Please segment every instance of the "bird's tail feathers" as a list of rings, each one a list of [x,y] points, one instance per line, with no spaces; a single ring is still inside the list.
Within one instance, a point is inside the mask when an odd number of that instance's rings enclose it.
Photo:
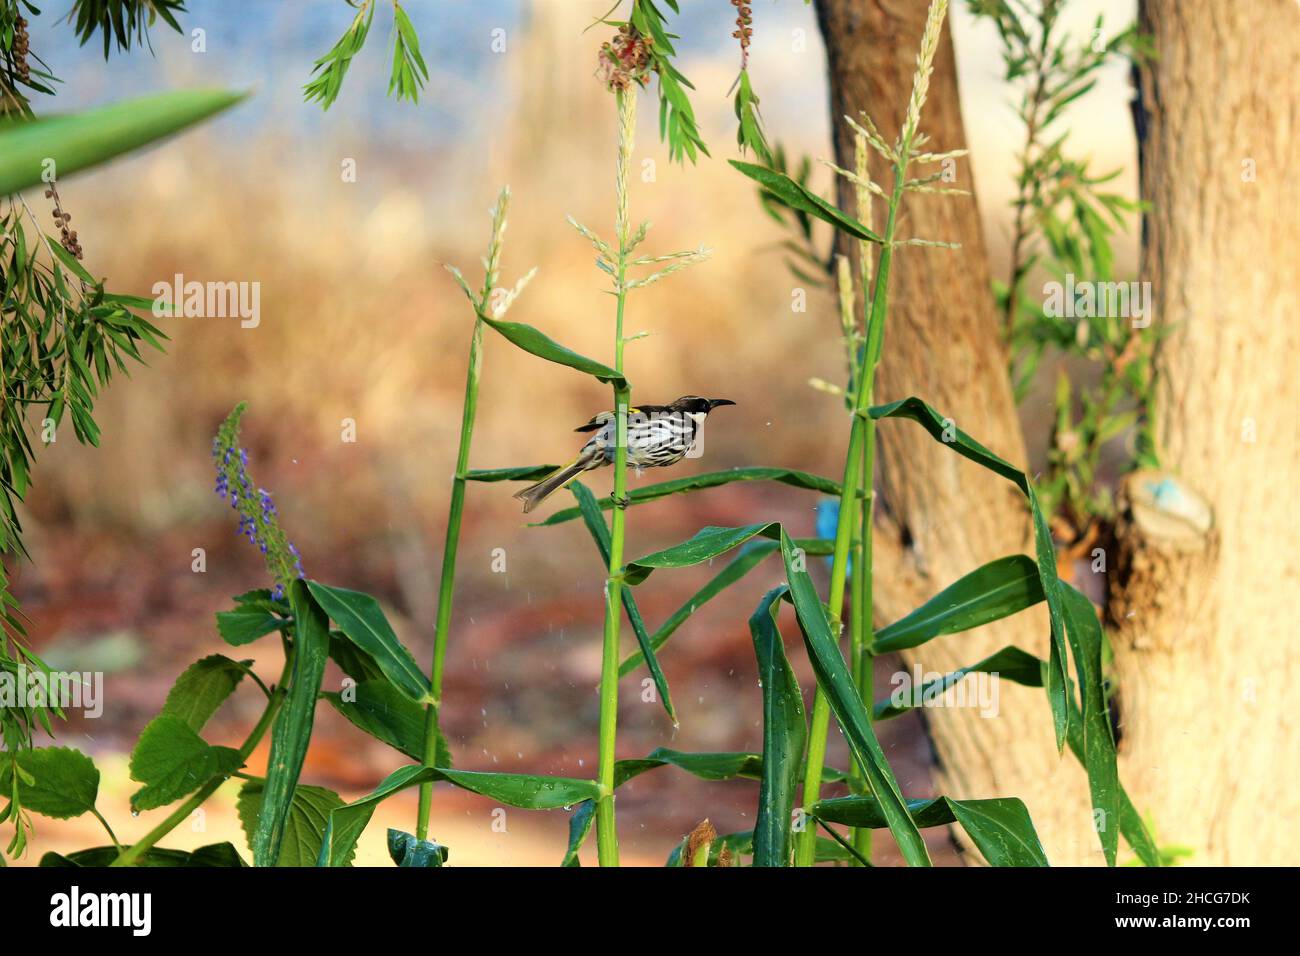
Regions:
[[[524,502],[523,510],[525,514],[529,513],[543,501],[589,467],[589,459],[585,456],[580,456],[571,463],[558,469],[539,482],[528,487],[512,496]]]

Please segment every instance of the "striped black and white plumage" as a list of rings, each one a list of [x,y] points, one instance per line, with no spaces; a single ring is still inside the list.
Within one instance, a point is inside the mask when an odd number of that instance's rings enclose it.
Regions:
[[[695,443],[706,418],[714,407],[735,404],[729,400],[684,396],[667,405],[641,405],[628,409],[627,463],[638,469],[670,466],[685,457]],[[606,411],[597,415],[575,431],[593,433],[575,460],[515,495],[524,501],[524,513],[530,512],[547,497],[583,472],[611,464],[615,461],[617,420],[614,413]]]

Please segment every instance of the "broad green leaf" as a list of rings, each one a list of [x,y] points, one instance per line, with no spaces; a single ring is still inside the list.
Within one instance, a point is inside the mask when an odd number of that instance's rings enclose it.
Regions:
[[[255,866],[272,866],[279,860],[288,825],[292,801],[310,741],[315,709],[329,649],[329,628],[325,610],[315,601],[305,581],[295,579],[290,586],[289,596],[294,618],[294,659],[287,696],[274,722],[262,807],[252,843]]]
[[[908,801],[909,810],[919,826],[926,828],[958,823],[963,827],[989,863],[994,866],[1047,866],[1048,862],[1025,806],[1019,798],[1000,798],[977,800],[955,800],[944,796],[932,799]],[[824,821],[871,829],[884,828],[886,821],[875,798],[870,796],[852,796],[820,801],[810,810],[813,816]]]
[[[981,672],[992,674],[1026,686],[1042,687],[1042,668],[1044,661],[1013,646],[1009,646],[972,665],[955,670],[928,682],[899,699],[892,695],[874,705],[874,719],[878,721],[893,718],[920,706],[919,701],[931,700],[937,697],[971,673]]]
[[[360,592],[328,586],[315,581],[307,581],[306,586],[317,603],[349,639],[373,658],[388,679],[414,701],[421,704],[432,703],[430,682],[405,646],[401,644],[374,597]]]
[[[1063,590],[1066,629],[1079,674],[1082,709],[1082,760],[1088,775],[1095,821],[1107,865],[1115,866],[1118,846],[1120,811],[1120,792],[1115,744],[1105,698],[1101,669],[1103,634],[1093,606],[1087,597],[1070,585],[1064,585]]]
[[[576,806],[570,819],[568,845],[561,866],[566,867],[579,867],[580,863],[578,854],[592,827],[595,819],[596,800],[586,800]]]
[[[1024,555],[1011,555],[991,562],[964,576],[900,620],[878,631],[873,642],[873,653],[878,655],[918,646],[936,637],[972,629],[1018,612],[1043,600],[1038,568],[1033,560]]]
[[[625,377],[615,370],[601,363],[583,356],[558,343],[534,327],[520,323],[496,320],[484,315],[480,316],[483,322],[519,348],[547,361],[572,368],[590,375],[623,391],[630,387]]]
[[[145,785],[131,797],[132,810],[137,812],[164,806],[193,792],[217,776],[228,776],[244,764],[239,752],[231,748],[213,746],[204,741],[182,717],[164,714],[153,719],[143,730],[130,758],[130,778]]]
[[[313,867],[318,857],[325,827],[331,812],[345,803],[333,790],[316,786],[300,785],[295,788],[284,827],[284,834],[275,867]],[[249,779],[241,788],[237,803],[237,811],[246,837],[251,847],[255,840],[264,804],[265,781],[261,779]]]
[[[788,589],[784,585],[770,591],[763,597],[749,622],[757,660],[763,701],[763,751],[761,780],[753,846],[754,867],[789,866],[792,846],[792,814],[795,806],[807,733],[807,725],[801,690],[788,661],[777,622],[780,600]]]
[[[694,475],[630,489],[627,494],[631,504],[636,505],[674,494],[691,492],[743,481],[772,481],[836,496],[840,493],[839,483],[829,478],[791,469],[764,467],[749,467]],[[580,508],[569,508],[556,512],[537,524],[543,526],[555,525],[580,517]],[[600,508],[606,510],[613,507],[612,497],[604,497],[598,503]],[[543,477],[551,472],[542,472],[538,477]]]
[[[587,800],[597,800],[600,794],[599,784],[590,780],[512,773],[495,773],[453,770],[412,765],[393,772],[369,795],[335,810],[330,815],[317,866],[339,866],[346,855],[351,853],[379,803],[401,790],[430,781],[445,781],[508,805],[528,809],[546,810],[572,806]]]
[[[923,840],[909,813],[894,775],[872,728],[871,720],[829,625],[826,613],[810,577],[799,559],[789,538],[782,529],[780,537],[789,585],[788,598],[794,605],[802,634],[819,685],[865,775],[868,786],[880,802],[885,818],[905,860],[912,866],[930,866],[931,862]]]
[[[52,160],[61,180],[77,171],[92,167],[178,132],[238,103],[246,94],[217,90],[185,90],[147,96],[73,114],[52,116],[26,121],[0,122],[0,196],[42,184],[49,164]]]
[[[235,847],[227,841],[202,847],[191,852],[180,850],[152,847],[136,858],[135,866],[148,868],[203,867],[207,868],[224,867],[234,868],[247,866]],[[50,852],[43,855],[39,864],[41,868],[62,867],[102,868],[108,866],[123,852],[116,846],[103,846],[62,854]]]
[[[633,628],[642,657],[646,661],[663,707],[675,727],[679,724],[672,703],[668,684],[657,659],[644,622],[631,589],[626,587],[621,589],[621,600]],[[610,533],[592,492],[578,480],[568,486],[579,503],[584,522],[598,549],[604,565],[608,567],[610,559]]]
[[[285,621],[261,607],[249,604],[228,611],[216,612],[216,619],[219,635],[231,646],[241,646],[252,642],[285,626]]]
[[[1057,576],[1055,549],[1047,523],[1035,490],[1027,475],[983,446],[918,398],[914,397],[868,409],[872,419],[903,418],[917,422],[935,439],[963,456],[1013,482],[1025,495],[1029,503],[1034,531],[1035,548],[1041,588],[1048,604],[1052,635],[1047,686],[1058,750],[1064,747],[1068,726],[1066,661],[1067,657],[1061,585]]]
[[[97,798],[100,775],[91,758],[75,749],[63,747],[45,747],[18,751],[16,758],[19,770],[17,775],[19,796],[24,809],[57,819],[73,818],[94,808]],[[9,759],[9,754],[3,754],[5,762]]]
[[[555,465],[539,465],[492,469],[476,469],[468,471],[465,476],[466,480],[482,482],[521,481],[537,481],[556,471],[561,466]]]
[[[161,714],[180,718],[196,733],[202,730],[207,721],[233,692],[246,673],[245,668],[251,661],[241,664],[222,655],[211,655],[194,663],[181,674],[166,698]]]
[[[360,681],[346,692],[328,692],[321,695],[330,705],[359,729],[414,759],[423,761],[425,717],[425,710],[400,692],[385,680]],[[440,735],[437,746],[436,765],[451,766],[451,758],[445,739]]]
[[[761,166],[733,159],[728,161],[734,168],[753,180],[792,209],[808,214],[829,224],[852,237],[882,243],[883,239],[867,227],[783,173]]]
[[[447,847],[428,840],[421,840],[407,832],[391,828],[387,832],[387,844],[390,857],[398,867],[413,868],[439,868],[448,860],[449,852]]]

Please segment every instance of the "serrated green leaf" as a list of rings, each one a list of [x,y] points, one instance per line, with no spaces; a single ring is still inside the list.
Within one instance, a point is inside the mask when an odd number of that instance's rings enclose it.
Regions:
[[[166,698],[161,714],[180,718],[196,733],[202,730],[207,721],[234,691],[245,674],[245,666],[222,655],[211,655],[194,663],[181,674]]]
[[[130,778],[145,785],[130,797],[132,809],[138,812],[167,805],[193,792],[217,776],[228,776],[244,765],[240,753],[232,748],[209,745],[180,717],[164,714],[153,719],[143,730],[130,757]]]
[[[90,757],[75,749],[63,747],[45,747],[18,751],[16,758],[19,772],[17,787],[21,805],[24,809],[57,819],[70,819],[93,809],[97,799],[100,774]],[[6,753],[0,755],[6,761],[12,758]]]
[[[284,833],[275,867],[310,867],[315,865],[320,849],[325,827],[331,812],[345,804],[338,794],[326,788],[308,785],[300,785],[295,788],[284,826]],[[249,779],[241,788],[237,803],[238,814],[247,840],[251,849],[255,839],[265,797],[265,781],[261,779]],[[349,865],[353,856],[349,853],[343,865]]]

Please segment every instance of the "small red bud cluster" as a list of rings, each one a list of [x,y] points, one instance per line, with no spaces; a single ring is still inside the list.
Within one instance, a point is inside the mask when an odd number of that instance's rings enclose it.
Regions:
[[[607,89],[613,92],[625,92],[634,84],[645,85],[651,64],[650,40],[642,36],[629,24],[624,24],[613,39],[603,44],[598,56],[598,72]]]
[[[753,21],[751,5],[747,0],[730,0],[731,4],[736,7],[738,15],[736,20],[737,28],[730,36],[739,40],[742,54],[742,70],[747,67],[749,52],[749,47],[752,41],[753,31],[751,25]]]
[[[19,16],[14,23],[14,34],[12,43],[11,54],[15,70],[20,80],[26,83],[30,81],[30,66],[28,62],[29,44],[28,23],[23,17]]]

